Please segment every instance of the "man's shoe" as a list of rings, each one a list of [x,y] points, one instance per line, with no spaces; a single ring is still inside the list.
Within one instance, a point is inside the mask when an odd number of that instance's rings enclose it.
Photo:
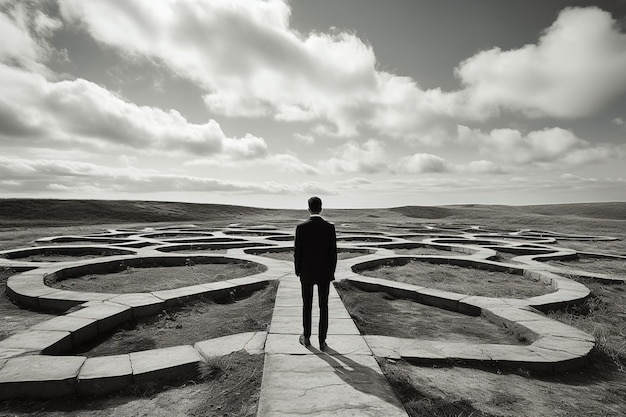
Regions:
[[[305,337],[306,336],[302,335],[299,338],[299,343],[304,346],[306,347],[310,346],[310,339]]]
[[[328,347],[329,346],[325,343],[327,342],[320,342],[320,350],[322,351],[326,351]]]

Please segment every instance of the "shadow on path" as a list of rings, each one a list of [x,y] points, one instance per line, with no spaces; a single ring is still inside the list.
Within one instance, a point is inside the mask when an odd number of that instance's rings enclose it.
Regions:
[[[370,367],[357,362],[345,355],[340,354],[336,351],[329,347],[322,351],[312,346],[306,348],[321,359],[328,363],[333,369],[336,375],[340,377],[343,381],[357,390],[367,394],[375,396],[389,404],[395,406],[402,408],[401,403],[395,395],[382,372],[378,372]],[[372,356],[376,367],[379,366]]]

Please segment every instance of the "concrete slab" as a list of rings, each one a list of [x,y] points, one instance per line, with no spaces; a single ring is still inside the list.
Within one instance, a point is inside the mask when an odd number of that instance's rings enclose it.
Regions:
[[[51,288],[42,284],[43,279],[40,276],[35,278],[39,282],[35,283],[31,283],[27,280],[19,281],[16,280],[12,283],[7,282],[6,287],[6,291],[9,298],[19,304],[35,309],[39,308],[39,303],[38,296],[46,295],[58,291],[57,289]],[[8,279],[15,278],[15,276],[13,276]]]
[[[266,286],[268,282],[266,277],[259,277],[252,275],[254,276],[249,276],[227,280],[226,282],[228,282],[235,287],[239,287],[244,289],[248,291],[253,291],[258,290]]]
[[[79,305],[89,301],[104,301],[115,296],[115,294],[69,291],[56,289],[54,292],[39,296],[38,299],[39,308],[46,310],[65,311],[77,305]]]
[[[197,297],[207,294],[210,291],[203,285],[195,285],[179,288],[152,292],[151,294],[165,302],[166,306],[176,305],[190,298]]]
[[[540,348],[548,350],[552,350],[570,353],[570,354],[578,356],[587,356],[595,346],[595,342],[587,340],[567,338],[552,336],[547,336],[541,338],[531,345],[535,348]]]
[[[0,370],[0,399],[21,398],[50,398],[74,394],[76,389],[76,378],[86,358],[77,356],[62,356],[52,357],[41,355],[31,355],[9,359]]]
[[[186,345],[130,353],[130,357],[134,378],[136,383],[144,383],[148,381],[161,380],[169,380],[184,376],[188,376],[195,375],[198,371],[198,365],[202,360],[200,353],[191,346]]]
[[[72,342],[74,346],[84,343],[96,337],[98,333],[97,322],[93,319],[68,316],[59,316],[37,324],[29,328],[32,330],[42,330],[67,331],[71,333]]]
[[[21,356],[28,353],[29,351],[25,349],[13,348],[4,348],[0,347],[0,360],[5,360],[14,357]]]
[[[301,334],[303,329],[302,320],[302,312],[300,315],[294,316],[295,315],[284,316],[275,314],[272,320],[270,328],[270,333],[277,334]],[[329,318],[328,335],[358,335],[361,334],[351,318],[344,318],[340,319],[334,318]],[[312,322],[312,335],[318,335],[317,326],[319,318],[313,315]]]
[[[265,345],[267,338],[268,332],[256,332],[253,337],[244,347],[245,351],[252,355],[256,354],[260,354],[264,353]]]
[[[528,348],[533,352],[540,356],[547,362],[546,367],[549,370],[546,372],[565,372],[579,367],[585,364],[587,360],[587,357],[576,356],[566,352],[552,350],[531,346]]]
[[[371,356],[356,357],[319,354],[313,354],[304,356],[282,355],[267,355],[262,388],[257,417],[280,417],[297,415],[318,416],[367,416],[406,417],[406,413]]]
[[[118,391],[133,383],[133,372],[129,354],[120,355],[88,358],[80,370],[78,377],[78,382],[77,389],[80,394],[89,395],[101,395]]]
[[[528,328],[542,337],[547,336],[556,336],[564,338],[585,340],[595,342],[595,338],[591,335],[583,331],[554,320],[552,320],[546,317],[544,320],[523,321],[519,321],[516,323]]]
[[[304,355],[313,354],[315,349],[319,348],[317,338],[311,337],[312,348],[308,349],[299,344],[299,335],[279,334],[274,334],[270,333],[267,338],[265,349],[266,354],[283,354]],[[352,335],[328,335],[326,341],[329,347],[343,355],[350,355],[354,354],[367,355],[372,355],[362,336]]]
[[[459,302],[468,296],[467,295],[433,289],[427,288],[419,290],[416,297],[417,301],[424,304],[433,306],[452,311],[459,312]]]
[[[212,358],[227,355],[242,350],[257,336],[257,332],[246,332],[248,333],[243,333],[216,338],[199,342],[194,345],[194,348],[205,358]],[[265,338],[263,338],[264,343]]]
[[[86,307],[65,315],[68,317],[73,317],[96,320],[97,329],[99,333],[104,333],[115,328],[124,323],[132,319],[132,314],[131,307],[116,303],[104,302],[93,302],[83,304]]]
[[[165,307],[165,302],[151,294],[147,293],[131,293],[127,294],[123,294],[112,298],[109,301],[131,307],[133,318],[148,316],[156,314]]]
[[[8,348],[11,349],[20,349],[32,353],[56,354],[68,351],[72,348],[71,332],[66,331],[31,330],[16,334],[0,341],[0,349]]]
[[[571,290],[559,290],[557,292],[531,298],[526,300],[529,305],[542,311],[548,311],[564,307],[575,302],[578,302],[583,300],[589,296],[590,292],[588,289],[586,292]]]

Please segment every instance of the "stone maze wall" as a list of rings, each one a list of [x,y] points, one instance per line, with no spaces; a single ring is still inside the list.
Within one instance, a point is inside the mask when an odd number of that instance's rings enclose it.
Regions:
[[[23,397],[47,398],[74,394],[101,395],[147,381],[171,379],[196,374],[199,362],[241,350],[254,354],[263,354],[267,332],[244,333],[167,348],[100,357],[66,355],[74,347],[107,333],[131,319],[156,314],[168,306],[198,297],[222,298],[234,290],[255,291],[271,281],[296,280],[289,257],[273,259],[264,253],[288,253],[293,247],[293,231],[270,226],[205,228],[188,225],[178,227],[112,230],[98,234],[40,238],[34,247],[0,251],[0,266],[17,272],[7,279],[6,294],[11,300],[27,309],[58,312],[57,316],[0,340],[0,399]],[[625,255],[582,252],[558,246],[557,241],[608,241],[611,237],[567,235],[544,231],[491,232],[476,226],[450,225],[449,226],[397,227],[388,232],[359,230],[338,226],[339,251],[350,253],[350,257],[339,260],[336,280],[346,280],[366,291],[383,291],[427,305],[485,318],[525,337],[530,343],[526,345],[474,344],[374,336],[363,336],[374,355],[420,363],[457,361],[461,364],[494,363],[551,372],[560,372],[582,366],[595,344],[594,336],[546,317],[541,312],[583,302],[590,294],[589,288],[570,277],[609,281],[624,281],[625,276],[589,272],[548,263],[551,259],[565,261],[587,256],[625,261]],[[495,298],[450,292],[361,275],[362,271],[382,265],[402,264],[412,260],[513,273],[552,287],[553,292],[525,299]],[[189,263],[251,263],[259,266],[258,273],[251,276],[151,292],[125,293],[82,292],[53,288],[49,281],[117,271],[124,267],[146,264],[162,266],[182,265]],[[415,248],[429,248],[433,254],[409,255],[395,252]],[[498,253],[508,255],[504,261]]]

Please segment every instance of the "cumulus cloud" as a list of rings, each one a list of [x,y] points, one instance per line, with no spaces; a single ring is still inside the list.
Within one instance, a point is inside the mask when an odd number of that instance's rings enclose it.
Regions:
[[[505,51],[495,48],[477,53],[460,64],[455,71],[465,87],[470,104],[489,112],[504,108],[521,111],[532,116],[548,116],[564,118],[575,118],[592,114],[612,99],[626,92],[626,35],[620,32],[616,22],[609,13],[594,7],[564,9],[553,24],[544,31],[537,44],[530,44],[518,49]]]
[[[80,24],[98,41],[132,55],[158,59],[180,76],[191,80],[205,90],[204,101],[211,110],[226,116],[271,117],[283,121],[314,121],[318,123],[316,133],[337,136],[354,136],[361,126],[371,127],[386,134],[427,141],[440,140],[430,136],[430,130],[436,128],[437,121],[458,112],[458,96],[436,89],[424,91],[409,77],[402,77],[376,69],[376,59],[372,47],[351,33],[341,32],[301,34],[289,27],[290,8],[285,1],[161,1],[158,5],[146,0],[120,3],[61,0],[61,11],[66,19]],[[116,21],[115,28],[110,25],[111,18]]]
[[[463,172],[479,174],[504,174],[508,171],[501,166],[491,161],[485,160],[479,160],[477,161],[471,161],[470,163],[463,165],[457,167],[460,172]]]
[[[350,104],[362,90],[371,89],[375,84],[374,71],[375,58],[372,49],[355,36],[341,32],[335,34],[313,33],[305,37],[289,28],[290,9],[287,3],[280,1],[198,1],[194,0],[153,2],[146,0],[127,2],[88,2],[69,0],[60,0],[61,12],[66,19],[81,23],[97,41],[120,49],[130,54],[159,59],[179,75],[195,82],[206,90],[205,101],[212,110],[228,116],[256,117],[270,115],[280,120],[308,120],[327,116],[331,109],[349,117]],[[338,123],[339,130],[352,130],[348,124]],[[109,24],[113,18],[117,25]]]
[[[248,134],[241,138],[230,138],[226,136],[217,122],[212,119],[203,124],[190,123],[181,114],[174,110],[165,111],[154,107],[136,105],[98,85],[83,79],[56,81],[49,81],[42,75],[0,64],[0,76],[4,80],[0,85],[0,134],[23,145],[39,146],[50,145],[50,140],[65,146],[78,144],[99,148],[121,147],[154,151],[185,152],[200,155],[226,154],[236,158],[248,159],[266,156],[268,151],[264,139]]]
[[[319,170],[311,165],[307,164],[303,162],[298,158],[294,155],[288,154],[276,154],[278,155],[273,155],[267,159],[267,164],[276,167],[279,171],[288,172],[293,172],[306,174],[311,175],[316,175],[320,174]]]
[[[549,128],[537,131],[533,131],[525,135],[521,131],[514,129],[495,129],[487,133],[464,126],[458,126],[458,138],[463,143],[478,146],[481,152],[495,156],[502,160],[522,164],[538,164],[560,162],[575,164],[580,164],[599,161],[621,153],[620,149],[610,145],[598,146],[592,146],[586,141],[577,137],[571,131],[560,128]]]
[[[382,142],[371,139],[361,145],[354,141],[349,142],[332,150],[333,156],[328,160],[320,163],[321,169],[333,173],[369,173],[367,174],[379,173],[388,170],[388,165],[386,159],[386,152]]]
[[[444,159],[436,155],[421,153],[417,153],[409,157],[404,158],[400,161],[399,166],[400,171],[408,173],[438,173],[449,172],[453,170],[453,167]]]
[[[352,141],[331,150],[333,156],[329,159],[319,163],[320,171],[329,172],[334,174],[341,173],[380,174],[412,174],[453,172],[455,168],[446,160],[438,156],[424,153],[418,153],[397,159],[392,158],[386,151],[384,142],[371,139],[362,144]]]
[[[565,9],[535,44],[507,51],[496,48],[480,52],[462,62],[455,71],[463,86],[457,91],[446,92],[439,89],[422,89],[413,79],[378,70],[373,49],[354,34],[340,31],[301,34],[290,27],[290,7],[286,1],[238,1],[182,0],[110,2],[87,2],[80,0],[60,0],[61,12],[66,20],[75,22],[89,32],[95,40],[131,55],[155,59],[167,65],[178,75],[193,81],[203,89],[205,102],[211,110],[227,116],[268,117],[284,121],[312,121],[318,124],[316,133],[337,136],[354,136],[365,126],[383,134],[431,144],[444,142],[455,128],[451,120],[483,120],[496,115],[503,108],[522,111],[532,115],[570,118],[589,115],[626,89],[626,36],[620,32],[611,15],[595,7]]]

